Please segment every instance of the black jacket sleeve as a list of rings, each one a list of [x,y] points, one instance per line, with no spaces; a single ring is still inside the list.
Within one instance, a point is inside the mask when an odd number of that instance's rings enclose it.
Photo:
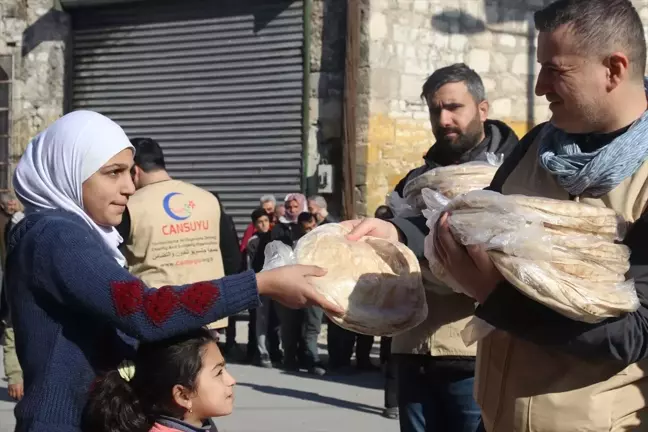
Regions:
[[[117,232],[119,233],[123,240],[119,248],[122,249],[129,239],[130,235],[131,225],[131,220],[128,208],[127,206],[122,216],[122,221],[116,228]]]
[[[242,254],[240,248],[238,237],[233,219],[226,213],[219,197],[216,193],[212,193],[218,200],[221,214],[219,227],[220,235],[220,246],[225,274],[227,276],[239,273],[243,270]]]
[[[259,238],[252,237],[248,243],[246,250],[246,256],[247,260],[248,268],[256,271],[253,267],[254,260],[258,251],[257,248],[259,244]]]
[[[421,215],[407,218],[395,218],[389,221],[398,229],[401,239],[414,253],[418,259],[424,259],[424,244],[425,238],[429,233],[426,217]]]
[[[630,364],[648,357],[648,214],[637,221],[628,235],[625,242],[631,249],[631,267],[627,277],[634,280],[640,306],[636,312],[629,313],[617,318],[609,319],[597,324],[590,324],[572,320],[561,315],[549,308],[526,297],[508,283],[501,284],[476,311],[476,316],[496,327],[523,339],[542,345],[549,345],[578,356],[589,358],[613,359]]]

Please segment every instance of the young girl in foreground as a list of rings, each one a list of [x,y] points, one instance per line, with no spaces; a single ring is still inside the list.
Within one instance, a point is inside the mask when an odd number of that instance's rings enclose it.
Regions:
[[[82,429],[86,432],[204,432],[203,424],[210,418],[228,415],[232,412],[235,380],[226,370],[223,357],[214,340],[206,330],[199,330],[186,335],[154,343],[148,343],[140,345],[134,362],[126,364],[98,379],[89,396],[89,401],[84,413]]]

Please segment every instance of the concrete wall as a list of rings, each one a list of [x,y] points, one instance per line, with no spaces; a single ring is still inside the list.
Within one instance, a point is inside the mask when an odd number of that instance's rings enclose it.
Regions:
[[[38,132],[64,113],[65,51],[66,41],[70,34],[70,24],[67,14],[54,9],[54,0],[1,0],[0,5],[0,55],[13,54],[15,67],[14,74],[12,110],[13,126],[10,148],[10,161],[14,166],[31,138]]]
[[[368,64],[365,69],[368,85],[364,90],[366,124],[361,125],[363,139],[359,147],[357,164],[359,170],[366,168],[362,181],[357,186],[359,213],[371,213],[380,205],[396,183],[410,169],[420,164],[422,156],[434,142],[430,129],[427,110],[420,97],[422,83],[435,69],[457,62],[465,62],[482,76],[491,105],[491,117],[505,121],[521,136],[527,131],[528,126],[547,120],[550,115],[546,99],[533,96],[533,88],[538,70],[535,60],[536,33],[533,28],[532,13],[552,1],[547,0],[371,0],[365,2],[365,53]],[[648,0],[634,0],[644,22],[648,25]]]

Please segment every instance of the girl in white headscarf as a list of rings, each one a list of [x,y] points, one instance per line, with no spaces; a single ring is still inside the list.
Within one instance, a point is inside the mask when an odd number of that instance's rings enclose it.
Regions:
[[[128,198],[135,190],[129,173],[133,163],[133,148],[122,129],[106,117],[90,111],[76,111],[61,118],[32,140],[16,169],[14,184],[18,196],[25,207],[25,218],[11,231],[7,271],[8,294],[16,336],[17,353],[24,372],[25,396],[16,408],[17,431],[75,432],[79,430],[87,394],[98,372],[115,368],[125,351],[123,334],[145,341],[155,341],[196,329],[229,315],[257,306],[259,293],[268,295],[293,308],[318,303],[338,314],[340,310],[314,291],[305,277],[323,275],[323,270],[314,267],[292,266],[256,275],[252,272],[189,285],[150,289],[123,268],[124,258],[117,248],[121,239],[114,227],[120,223]]]

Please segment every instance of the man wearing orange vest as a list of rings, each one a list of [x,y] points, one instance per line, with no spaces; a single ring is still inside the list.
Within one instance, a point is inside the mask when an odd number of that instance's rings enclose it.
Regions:
[[[241,257],[235,234],[232,240],[231,220],[223,212],[218,197],[206,190],[185,182],[172,179],[167,171],[162,150],[157,142],[149,138],[136,138],[131,141],[135,148],[135,163],[132,174],[137,191],[129,200],[123,221],[118,230],[124,239],[122,247],[131,273],[140,278],[149,286],[156,286],[188,284],[203,280],[217,279],[229,274],[237,273],[241,267]],[[208,326],[213,330],[227,327],[227,317]]]

